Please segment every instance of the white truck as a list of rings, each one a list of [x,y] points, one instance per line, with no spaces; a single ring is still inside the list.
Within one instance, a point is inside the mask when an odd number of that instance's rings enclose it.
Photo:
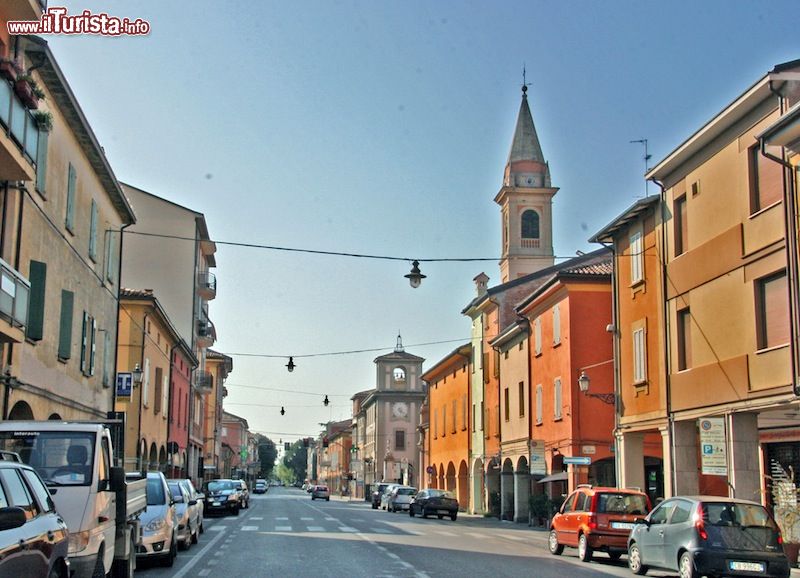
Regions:
[[[103,578],[113,571],[113,576],[132,578],[136,564],[136,550],[141,541],[139,516],[146,508],[146,480],[126,481],[124,468],[113,465],[122,463],[120,455],[114,456],[114,441],[121,452],[124,447],[124,418],[98,422],[8,421],[0,423],[0,450],[16,451],[23,461],[35,468],[47,484],[58,512],[64,519],[69,530],[69,557],[73,578]]]

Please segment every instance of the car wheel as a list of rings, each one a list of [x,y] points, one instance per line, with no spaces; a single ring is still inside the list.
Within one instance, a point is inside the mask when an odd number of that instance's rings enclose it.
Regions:
[[[550,531],[548,539],[548,548],[551,554],[556,555],[560,555],[563,553],[564,545],[559,544],[556,531],[554,529]]]
[[[378,509],[378,506],[374,503],[372,503],[372,509]]]
[[[200,531],[200,526],[198,526],[198,530],[197,528],[194,533],[191,533],[191,543],[193,544],[197,544],[198,542],[198,535]]]
[[[166,567],[172,567],[177,556],[177,545],[176,536],[173,535],[171,542],[169,553],[167,555],[162,561],[162,565]]]
[[[695,569],[692,558],[691,554],[688,552],[684,552],[681,557],[679,563],[679,574],[681,578],[698,578],[699,575]]]
[[[327,499],[326,497],[326,501],[329,501],[330,500],[329,496]]]
[[[456,521],[457,519],[457,512],[453,512],[450,517],[452,521]]]
[[[240,506],[237,505],[233,510],[234,516],[239,516],[240,510]]]
[[[422,516],[423,518],[427,518],[428,517],[428,513],[426,509],[423,506],[422,511]]]
[[[415,518],[414,510],[413,512],[413,507],[409,507],[409,516],[413,518],[414,516]]]
[[[585,534],[581,534],[579,538],[578,549],[578,556],[581,561],[586,562],[590,562],[593,554],[593,550],[588,544],[588,540]]]
[[[198,530],[200,534],[203,534],[204,532],[204,528],[203,519],[200,520],[199,530]]]
[[[98,550],[98,554],[95,566],[92,574],[92,578],[105,578],[106,574],[104,568],[104,561],[103,563],[104,555],[104,548],[102,547]]]
[[[313,502],[315,499],[315,498],[312,494],[311,498]]]
[[[628,566],[632,573],[638,575],[644,575],[649,570],[646,566],[642,564],[642,559],[640,550],[638,545],[634,542],[629,545],[628,554]]]

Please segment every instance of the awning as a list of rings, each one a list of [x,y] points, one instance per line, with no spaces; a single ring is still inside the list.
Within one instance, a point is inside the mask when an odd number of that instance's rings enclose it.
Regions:
[[[554,482],[559,481],[568,481],[568,472],[558,472],[560,473],[553,474],[545,477],[538,481],[538,483]]]

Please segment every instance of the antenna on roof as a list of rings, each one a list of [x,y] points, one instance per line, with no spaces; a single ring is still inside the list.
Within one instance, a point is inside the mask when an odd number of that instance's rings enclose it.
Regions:
[[[632,140],[628,142],[632,143],[636,143],[643,144],[644,148],[644,154],[643,158],[645,165],[645,174],[650,170],[648,165],[652,155],[648,154],[648,139],[642,138],[643,139]],[[648,184],[647,179],[645,179],[645,197],[649,195]]]

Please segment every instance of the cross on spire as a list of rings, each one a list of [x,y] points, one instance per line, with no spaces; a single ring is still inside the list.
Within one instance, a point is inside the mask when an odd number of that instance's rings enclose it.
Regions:
[[[523,74],[522,72],[523,77],[523,81],[522,90],[524,96],[527,91],[527,87],[532,85],[532,83],[527,83],[526,80],[526,67],[524,62],[523,64]]]

